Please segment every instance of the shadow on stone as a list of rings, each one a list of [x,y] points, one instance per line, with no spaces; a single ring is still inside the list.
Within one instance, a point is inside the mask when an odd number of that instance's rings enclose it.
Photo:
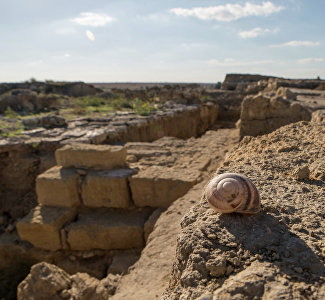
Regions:
[[[271,262],[280,268],[280,270],[298,281],[313,281],[325,275],[325,267],[323,263],[313,250],[308,246],[304,240],[290,230],[286,224],[270,214],[263,212],[262,213],[250,216],[244,216],[237,214],[221,215],[219,218],[221,227],[225,227],[234,237],[236,242],[242,245],[243,248],[249,250],[252,254],[256,254],[260,255],[260,260]]]

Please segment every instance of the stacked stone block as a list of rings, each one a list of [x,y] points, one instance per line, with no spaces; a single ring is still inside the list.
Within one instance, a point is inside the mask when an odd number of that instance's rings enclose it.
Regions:
[[[140,248],[144,246],[144,231],[145,223],[155,208],[166,207],[172,202],[186,193],[196,182],[200,174],[186,174],[185,170],[178,171],[170,168],[152,167],[141,170],[137,172],[126,165],[126,149],[121,146],[78,144],[71,144],[57,150],[56,155],[57,166],[53,167],[37,177],[36,184],[36,189],[39,205],[17,224],[17,230],[22,240],[28,241],[36,247],[53,251],[62,249],[83,251],[95,249],[101,249],[105,250],[118,249]]]

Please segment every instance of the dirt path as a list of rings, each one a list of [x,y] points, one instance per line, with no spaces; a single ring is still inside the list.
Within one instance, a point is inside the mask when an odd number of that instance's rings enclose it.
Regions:
[[[219,145],[216,152],[212,153],[204,151],[204,155],[211,155],[212,159],[208,168],[203,174],[204,180],[195,186],[185,195],[174,202],[159,218],[152,233],[149,238],[147,244],[142,253],[140,258],[127,275],[122,278],[115,294],[111,299],[115,300],[122,299],[136,300],[140,299],[145,300],[159,299],[167,286],[169,279],[175,254],[177,236],[180,230],[180,221],[186,212],[196,203],[200,200],[202,190],[210,173],[216,170],[216,169],[224,159],[225,155],[238,141],[238,131],[234,129],[221,129],[215,132],[210,132],[195,141],[200,140],[200,144],[201,148],[209,149],[217,144]],[[199,149],[195,146],[194,149]]]

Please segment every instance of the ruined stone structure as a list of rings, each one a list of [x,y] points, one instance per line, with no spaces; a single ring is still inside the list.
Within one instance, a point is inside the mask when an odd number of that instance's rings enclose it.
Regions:
[[[320,91],[301,89],[296,89],[280,87],[276,91],[260,93],[255,95],[246,96],[241,105],[241,111],[240,120],[238,124],[241,136],[255,136],[272,132],[273,131],[280,127],[294,122],[310,120],[314,111],[320,110],[325,108],[325,92]]]
[[[126,149],[121,146],[113,146],[78,144],[70,144],[56,151],[56,160],[58,165],[38,176],[36,182],[36,190],[38,198],[38,205],[25,217],[17,223],[17,229],[21,239],[29,242],[38,248],[46,250],[55,251],[60,249],[85,251],[95,249],[103,250],[141,248],[145,245],[144,229],[145,223],[154,209],[159,208],[166,208],[172,202],[186,193],[198,181],[199,173],[184,174],[185,169],[178,173],[174,170],[171,174],[167,172],[161,174],[159,169],[149,168],[139,172],[126,166]]]
[[[67,144],[77,143],[94,144],[112,144],[130,142],[150,142],[165,136],[172,136],[180,138],[187,138],[201,135],[211,126],[215,124],[218,117],[218,106],[212,103],[208,103],[201,105],[177,105],[163,111],[159,111],[149,116],[138,116],[133,113],[117,113],[113,116],[100,118],[81,118],[69,121],[67,128],[62,127],[51,129],[42,128],[26,131],[21,137],[10,139],[1,139],[0,144],[0,180],[2,184],[0,191],[0,202],[2,209],[14,219],[21,217],[27,214],[32,207],[36,205],[35,188],[34,182],[37,175],[54,166],[55,162],[54,155],[55,150]]]

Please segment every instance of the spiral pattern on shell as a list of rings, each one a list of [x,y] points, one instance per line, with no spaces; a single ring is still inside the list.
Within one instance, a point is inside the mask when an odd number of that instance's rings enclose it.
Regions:
[[[229,213],[236,212],[246,214],[254,214],[259,212],[261,206],[259,194],[255,186],[250,179],[243,175],[235,173],[225,173],[212,178],[204,190],[204,196],[212,208],[218,212],[223,213]]]

